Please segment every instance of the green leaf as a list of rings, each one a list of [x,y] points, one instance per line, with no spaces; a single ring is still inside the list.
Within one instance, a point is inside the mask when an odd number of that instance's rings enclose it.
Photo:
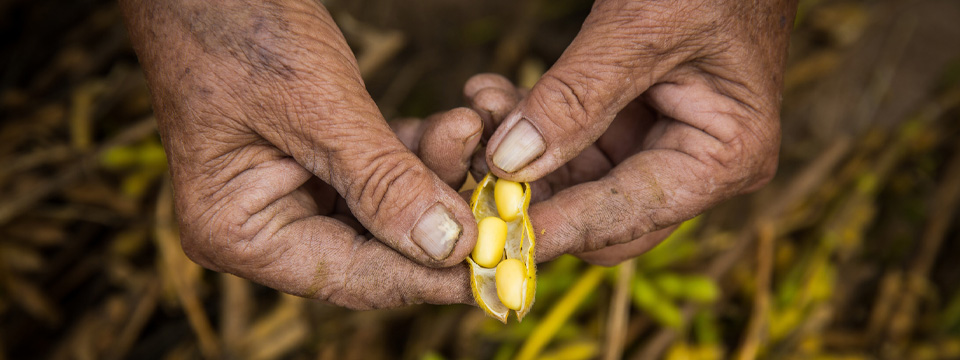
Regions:
[[[649,315],[663,325],[669,327],[676,329],[679,329],[683,327],[683,316],[679,307],[671,301],[664,300],[656,303],[654,305],[649,312]]]
[[[685,290],[684,278],[674,273],[661,273],[653,279],[656,285],[666,297],[673,298],[683,297]]]
[[[652,283],[644,277],[638,275],[633,279],[632,290],[632,297],[634,302],[638,308],[649,311],[653,307],[655,303],[659,302],[662,297],[660,293]]]
[[[683,278],[682,297],[691,300],[702,303],[712,303],[718,299],[721,290],[714,280],[708,277],[700,275],[694,275]]]

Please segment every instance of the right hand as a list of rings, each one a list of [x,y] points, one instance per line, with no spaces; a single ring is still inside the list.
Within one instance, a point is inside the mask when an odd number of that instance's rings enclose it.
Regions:
[[[475,108],[487,118],[488,145],[480,166],[489,165],[489,172],[508,180],[533,182],[534,193],[545,189],[549,198],[530,206],[529,216],[538,234],[537,260],[543,261],[567,252],[598,264],[611,265],[644,253],[665,238],[673,227],[734,196],[756,191],[775,175],[780,141],[779,115],[783,75],[792,21],[795,17],[796,1],[687,0],[663,2],[642,0],[596,0],[576,38],[522,99],[507,79],[481,75],[467,82],[466,94]]]
[[[478,232],[469,206],[451,186],[458,186],[481,132],[480,117],[466,109],[455,110],[431,119],[422,129],[432,133],[418,142],[426,162],[444,178],[439,177],[394,135],[365,89],[355,59],[329,13],[317,1],[230,1],[214,4],[203,0],[159,1],[121,0],[127,25],[151,89],[160,132],[170,164],[184,251],[192,260],[212,270],[228,272],[289,293],[314,298],[357,309],[388,307],[414,303],[472,303],[464,267],[442,268],[460,263],[471,251]],[[418,129],[406,136],[420,136]]]

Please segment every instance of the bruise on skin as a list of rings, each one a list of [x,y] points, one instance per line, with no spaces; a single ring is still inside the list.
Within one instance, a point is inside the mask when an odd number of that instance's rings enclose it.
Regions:
[[[279,5],[268,2],[264,2],[254,6],[243,4],[233,4],[214,7],[202,2],[198,4],[185,4],[181,9],[174,11],[180,24],[200,46],[204,52],[213,55],[227,55],[238,60],[247,67],[249,74],[253,76],[264,74],[278,75],[285,79],[293,78],[294,69],[284,61],[285,57],[278,51],[286,46],[284,33],[289,32],[289,26]]]

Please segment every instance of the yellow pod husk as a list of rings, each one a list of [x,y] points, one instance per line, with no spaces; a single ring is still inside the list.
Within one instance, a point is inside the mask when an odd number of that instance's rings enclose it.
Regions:
[[[521,183],[523,191],[523,201],[519,216],[511,221],[506,222],[508,230],[505,245],[505,259],[516,259],[523,263],[526,276],[523,282],[521,304],[518,310],[514,311],[519,322],[529,312],[535,300],[536,282],[535,241],[534,231],[528,215],[528,211],[531,195],[531,190],[528,183]],[[505,323],[511,310],[504,305],[500,300],[497,293],[495,276],[497,268],[486,268],[476,263],[472,258],[468,257],[467,262],[470,270],[471,286],[474,297],[480,308],[487,314]],[[499,215],[495,198],[495,185],[498,178],[492,174],[487,174],[477,185],[472,196],[470,205],[477,222],[487,217]]]

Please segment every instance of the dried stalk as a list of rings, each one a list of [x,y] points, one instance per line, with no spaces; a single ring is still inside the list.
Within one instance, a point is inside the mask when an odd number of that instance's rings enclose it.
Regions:
[[[627,321],[629,320],[630,298],[630,287],[635,274],[636,264],[636,259],[631,259],[624,262],[618,266],[618,274],[610,306],[610,310],[607,322],[606,336],[603,353],[603,358],[609,360],[613,360],[622,358],[624,343],[627,333]]]

